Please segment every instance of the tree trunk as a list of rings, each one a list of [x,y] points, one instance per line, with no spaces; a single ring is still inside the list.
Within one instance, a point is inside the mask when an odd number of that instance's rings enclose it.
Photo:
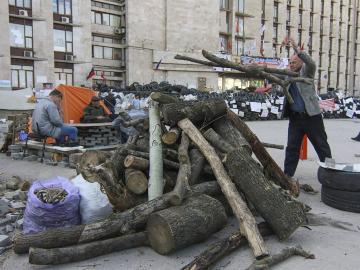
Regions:
[[[226,197],[235,215],[239,221],[241,230],[246,236],[252,248],[256,258],[261,258],[267,256],[268,254],[265,244],[256,226],[256,222],[250,211],[238,192],[235,185],[226,172],[221,162],[214,149],[205,139],[198,130],[191,122],[189,119],[185,119],[178,123],[179,127],[183,129],[200,150],[208,161],[224,194]]]
[[[168,125],[175,126],[177,122],[185,118],[189,118],[193,123],[203,125],[210,122],[214,119],[226,114],[227,107],[224,100],[217,99],[215,100],[202,101],[194,102],[181,102],[169,104],[162,105],[161,110],[163,117],[163,122]]]
[[[228,153],[224,163],[230,176],[240,190],[244,193],[246,198],[251,202],[257,211],[265,220],[280,240],[285,240],[300,226],[306,223],[306,214],[303,206],[300,202],[293,200],[290,196],[283,193],[266,178],[258,165],[244,149],[237,149],[229,153]]]
[[[179,147],[178,152],[180,164],[180,168],[178,172],[176,183],[175,187],[172,193],[171,204],[174,205],[180,205],[182,202],[184,197],[190,188],[189,185],[189,179],[191,172],[191,166],[189,156],[188,154],[189,140],[188,136],[183,132],[182,135],[181,143]]]
[[[223,118],[218,120],[213,123],[212,126],[215,132],[221,136],[223,141],[224,140],[226,141],[235,148],[244,148],[251,154],[252,152],[251,147],[247,141],[243,136],[240,131],[236,129],[232,123],[225,117]]]
[[[82,243],[86,243],[98,240],[104,239],[126,234],[135,230],[139,230],[144,229],[147,221],[151,213],[162,210],[171,206],[170,201],[171,195],[168,193],[149,202],[146,202],[124,212],[114,214],[109,218],[103,221],[85,225],[79,225],[65,228],[49,229],[49,230],[33,234],[19,234],[15,235],[13,244],[14,252],[19,254],[28,252],[29,247],[50,248],[68,246]],[[193,186],[190,193],[194,195],[204,193],[210,195],[210,196],[221,192],[219,186],[216,182],[211,182],[209,183],[203,183]]]
[[[175,127],[173,128],[172,128],[167,132],[162,135],[162,142],[167,145],[172,145],[176,143],[180,136],[180,132],[181,132],[179,128]]]
[[[97,176],[90,172],[89,173],[89,168],[95,166],[105,163],[108,158],[110,158],[109,154],[105,152],[101,151],[85,151],[87,152],[83,153],[80,159],[78,167],[79,171],[87,181],[92,182],[97,182]]]
[[[183,205],[169,208],[152,214],[149,218],[147,226],[149,241],[152,248],[157,252],[164,255],[188,246],[205,240],[212,234],[224,227],[227,221],[227,217],[224,208],[220,202],[215,199],[205,195],[201,195],[199,196],[191,197],[186,200]]]
[[[125,168],[137,169],[138,170],[144,171],[148,169],[149,167],[149,162],[147,159],[139,157],[133,155],[129,155],[125,157],[124,164]]]
[[[72,246],[59,248],[49,249],[37,248],[31,247],[29,253],[29,261],[31,264],[44,265],[55,265],[67,263],[80,261],[89,259],[114,252],[132,248],[137,247],[146,246],[148,245],[147,232],[141,232],[139,233],[131,234],[110,239]]]
[[[223,138],[218,134],[211,128],[208,129],[208,130],[203,133],[203,136],[214,146],[222,152],[225,153],[231,152],[234,149],[233,146],[226,142],[224,138]]]
[[[179,99],[173,96],[166,94],[164,94],[160,92],[153,92],[152,94],[151,92],[150,98],[154,101],[158,102],[160,104],[164,104],[175,103],[179,101]]]
[[[189,185],[192,185],[197,184],[200,182],[200,178],[199,178],[201,174],[205,164],[205,158],[198,149],[194,148],[195,149],[190,150],[189,155],[190,155],[191,167],[191,174],[189,180]]]
[[[229,110],[228,111],[228,118],[234,125],[243,135],[245,139],[249,142],[254,153],[262,165],[266,176],[276,184],[280,186],[284,189],[289,190],[293,196],[297,197],[300,191],[299,187],[299,183],[292,181],[289,177],[288,178],[266,150],[258,138],[240,118],[236,114]]]
[[[129,190],[135,194],[139,195],[143,194],[147,191],[148,187],[148,180],[146,176],[142,171],[138,170],[130,169],[126,169],[125,172],[125,180],[126,186]]]
[[[203,252],[199,255],[192,261],[180,270],[206,270],[210,268],[214,264],[224,257],[240,247],[249,243],[246,238],[239,230],[226,238],[212,244]],[[267,236],[272,234],[271,230],[267,224],[263,222],[258,225],[258,229],[262,236]]]

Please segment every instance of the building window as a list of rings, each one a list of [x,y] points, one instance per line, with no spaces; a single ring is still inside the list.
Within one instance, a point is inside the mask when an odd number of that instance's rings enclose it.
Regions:
[[[219,40],[219,48],[221,52],[228,52],[229,44],[228,37],[225,35],[220,35]]]
[[[9,0],[9,5],[18,7],[27,8],[31,9],[32,5],[32,1],[30,0]]]
[[[11,77],[12,87],[15,88],[32,88],[33,86],[33,66],[11,65]]]
[[[121,54],[121,49],[117,48],[106,47],[100,46],[95,46],[94,44],[93,49],[93,56],[94,58],[103,59],[116,60],[120,60],[122,59]]]
[[[116,27],[120,27],[122,24],[120,16],[115,15],[111,14],[98,12],[92,11],[92,23],[97,24],[106,25]]]
[[[72,13],[72,0],[52,0],[53,13],[55,13],[65,15],[71,15]]]
[[[235,39],[235,51],[236,55],[243,55],[244,53],[244,40],[242,39]]]
[[[229,9],[229,0],[220,0],[220,9],[230,10]]]
[[[95,7],[106,9],[114,10],[119,11],[123,11],[125,7],[125,6],[112,5],[110,4],[94,1],[91,1],[91,5]]]
[[[33,45],[32,32],[32,25],[26,25],[10,23],[10,43],[11,47],[16,47],[23,48],[32,49]]]
[[[236,34],[240,36],[243,36],[244,34],[244,18],[240,17],[236,17]]]
[[[73,46],[72,31],[69,31],[54,29],[54,51],[69,53],[72,53],[73,51]]]
[[[63,84],[69,85],[73,85],[73,70],[71,69],[55,68],[55,79],[59,84],[60,82]]]
[[[242,13],[244,13],[244,4],[245,0],[236,0],[236,11]]]
[[[121,40],[116,38],[108,37],[99,36],[93,35],[92,38],[93,41],[96,42],[106,43],[113,44],[121,44]]]

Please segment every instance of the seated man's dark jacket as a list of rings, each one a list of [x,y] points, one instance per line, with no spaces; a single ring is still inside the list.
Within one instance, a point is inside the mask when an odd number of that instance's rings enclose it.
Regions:
[[[82,123],[94,123],[107,122],[111,121],[108,116],[108,114],[107,114],[102,106],[96,107],[92,106],[90,103],[84,110],[83,112],[83,116],[81,120]],[[104,118],[102,119],[98,119],[96,118],[100,116],[104,116]]]

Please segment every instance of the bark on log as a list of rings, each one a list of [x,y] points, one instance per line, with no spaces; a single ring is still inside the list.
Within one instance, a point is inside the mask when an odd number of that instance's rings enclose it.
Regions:
[[[223,239],[212,244],[203,252],[200,254],[192,261],[180,270],[205,270],[210,268],[210,266],[214,264],[224,257],[240,247],[249,243],[246,238],[239,230],[231,235],[227,238]],[[270,228],[267,224],[263,222],[258,225],[259,231],[263,237],[273,234]]]
[[[219,134],[222,138],[222,140],[224,140],[231,144],[234,148],[246,148],[250,155],[252,152],[250,144],[249,144],[240,131],[236,129],[232,123],[225,117],[215,121],[212,125],[212,126],[215,132]]]
[[[150,244],[153,249],[160,254],[168,254],[172,252],[207,239],[212,234],[224,227],[227,221],[225,210],[221,203],[215,199],[205,195],[201,195],[199,196],[191,197],[186,200],[183,205],[169,208],[152,214],[149,218],[146,231],[147,229]]]
[[[234,125],[243,135],[250,145],[255,155],[262,165],[266,176],[276,184],[285,189],[290,191],[293,196],[298,197],[300,191],[298,182],[293,181],[288,177],[284,173],[281,169],[266,150],[258,138],[240,118],[236,114],[229,110],[228,111],[227,117]]]
[[[212,146],[208,143],[198,130],[191,122],[189,119],[184,119],[179,122],[178,125],[191,139],[197,146],[203,154],[211,166],[219,184],[231,207],[240,224],[240,229],[246,236],[252,248],[256,258],[261,258],[266,256],[269,254],[265,246],[265,244],[256,226],[256,222],[250,211],[238,192],[235,185],[231,180]]]
[[[128,168],[135,169],[143,171],[148,169],[149,167],[149,160],[139,157],[133,155],[129,155],[125,157],[124,164],[125,168]]]
[[[173,128],[172,128],[167,132],[162,135],[162,142],[167,145],[172,145],[176,143],[180,136],[180,134],[181,132],[179,128],[175,127]]]
[[[161,108],[164,123],[171,126],[176,126],[177,122],[185,118],[189,119],[196,124],[204,125],[210,122],[214,119],[226,114],[226,109],[227,107],[224,101],[225,100],[216,99],[212,100],[193,102],[181,102],[163,105]]]
[[[190,150],[189,154],[190,158],[191,166],[191,174],[189,180],[189,185],[192,186],[192,185],[200,183],[200,176],[205,164],[205,158],[198,149],[194,148],[195,149]]]
[[[264,147],[269,148],[277,149],[282,150],[284,149],[284,145],[273,144],[269,143],[261,142]]]
[[[182,136],[181,143],[179,147],[178,152],[180,164],[180,169],[179,169],[177,177],[176,184],[171,196],[171,204],[176,206],[181,204],[185,195],[188,191],[190,188],[189,183],[189,179],[191,172],[191,168],[189,156],[188,154],[189,140],[188,136],[183,132],[182,131]]]
[[[97,176],[90,172],[89,173],[89,168],[95,166],[105,163],[108,158],[110,158],[109,154],[105,152],[101,151],[86,151],[81,157],[79,162],[78,169],[79,171],[87,181],[92,182],[97,182],[98,178]]]
[[[234,149],[232,145],[231,145],[227,142],[218,134],[211,128],[208,129],[208,130],[203,133],[203,135],[210,143],[221,151],[221,152],[226,153],[230,152]]]
[[[96,257],[114,252],[137,247],[146,246],[148,245],[147,232],[138,232],[140,233],[131,234],[100,241],[93,242],[74,246],[50,249],[46,249],[38,248],[31,247],[29,251],[29,263],[39,265],[55,265],[67,263],[80,261]]]
[[[306,220],[306,214],[303,206],[300,202],[293,200],[291,196],[287,195],[274,185],[265,177],[261,169],[256,162],[245,150],[240,148],[228,153],[224,162],[224,164],[231,178],[242,192],[268,224],[280,240],[285,240],[300,226],[305,224]]]
[[[171,95],[160,93],[162,92],[153,92],[152,94],[151,92],[150,98],[154,101],[158,102],[160,104],[164,104],[175,103],[179,101],[179,99]]]
[[[51,229],[38,233],[25,235],[21,233],[15,235],[13,245],[14,252],[18,254],[27,253],[30,247],[49,248],[61,247],[90,242],[98,240],[105,239],[129,233],[135,230],[139,230],[144,229],[149,216],[154,212],[162,210],[171,206],[170,201],[171,195],[168,193],[149,202],[146,202],[133,208],[121,213],[116,213],[106,220],[86,225],[80,225],[64,228]],[[217,182],[209,182],[193,186],[190,195],[203,194],[211,195],[218,194],[221,192]]]
[[[138,170],[130,169],[126,169],[125,172],[125,181],[127,189],[134,193],[135,194],[139,195],[143,194],[147,191],[148,187],[148,180],[146,176],[142,171]]]

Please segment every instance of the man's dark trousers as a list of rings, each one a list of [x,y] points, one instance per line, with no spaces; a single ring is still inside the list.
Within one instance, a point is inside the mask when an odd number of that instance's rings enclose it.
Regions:
[[[324,162],[325,158],[327,157],[331,158],[331,152],[330,147],[327,141],[327,134],[326,134],[321,114],[313,116],[309,116],[304,113],[290,113],[289,119],[288,136],[288,141],[286,151],[284,166],[284,173],[291,177],[295,174],[299,159],[301,145],[304,135],[306,134],[313,146],[320,160],[320,161]]]

